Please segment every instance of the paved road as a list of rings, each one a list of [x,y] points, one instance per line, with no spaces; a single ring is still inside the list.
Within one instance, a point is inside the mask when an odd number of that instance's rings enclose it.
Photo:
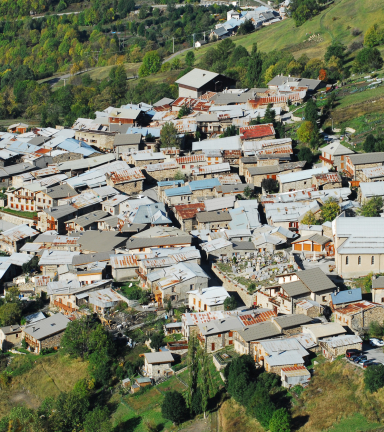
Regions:
[[[384,364],[384,356],[383,347],[373,347],[369,344],[364,342],[363,347],[364,354],[368,356],[366,357],[370,360],[371,359],[376,361],[376,362]]]
[[[174,53],[170,56],[167,58],[163,60],[163,64],[171,60],[177,56],[182,53],[193,49],[193,47],[189,47],[191,48],[188,48],[178,51]]]
[[[48,16],[61,16],[66,15],[79,14],[80,12],[78,11],[76,12],[61,13],[55,14],[51,14]],[[43,18],[48,15],[45,14],[44,15],[32,16],[32,19],[38,19]]]

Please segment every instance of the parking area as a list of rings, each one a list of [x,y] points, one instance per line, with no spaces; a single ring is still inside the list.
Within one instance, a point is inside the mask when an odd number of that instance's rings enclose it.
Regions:
[[[384,364],[384,356],[383,347],[373,347],[369,344],[364,342],[363,347],[363,351],[364,353],[367,357],[367,359],[371,360],[371,359],[378,363]]]

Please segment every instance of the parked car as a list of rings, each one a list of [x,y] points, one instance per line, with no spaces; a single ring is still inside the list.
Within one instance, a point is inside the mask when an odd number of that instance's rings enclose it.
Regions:
[[[373,360],[371,359],[369,360],[367,360],[362,363],[362,365],[364,369],[375,364]]]
[[[358,353],[360,354],[353,354],[349,357],[348,358],[349,361],[354,362],[355,360],[356,359],[362,355],[362,353]]]
[[[370,340],[370,344],[373,346],[377,347],[381,347],[384,346],[384,341],[376,338],[371,338]]]
[[[365,355],[361,355],[363,356],[357,356],[356,359],[355,357],[353,361],[355,362],[353,363],[358,363],[362,360],[367,360],[367,356]]]
[[[366,358],[364,359],[363,355],[358,363],[359,365],[363,366],[365,362],[370,361]]]
[[[350,349],[346,350],[346,357],[349,358],[355,356],[362,355],[362,351],[357,349]]]

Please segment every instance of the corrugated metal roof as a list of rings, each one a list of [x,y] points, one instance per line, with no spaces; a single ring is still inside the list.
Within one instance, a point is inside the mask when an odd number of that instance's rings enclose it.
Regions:
[[[134,181],[138,181],[145,180],[145,177],[142,172],[139,168],[131,168],[129,169],[125,169],[114,171],[109,174],[111,181],[115,184],[125,183]]]
[[[384,307],[378,304],[369,302],[364,300],[344,307],[339,309],[337,309],[336,313],[351,316],[360,313],[364,310],[373,309],[371,308],[380,307],[380,308]]]
[[[202,87],[214,79],[219,76],[219,74],[197,68],[194,69],[176,81],[177,84],[185,85],[189,87],[193,87],[197,89]]]
[[[284,183],[288,183],[297,181],[301,181],[306,179],[310,179],[313,175],[324,173],[328,173],[328,169],[325,167],[320,167],[322,168],[318,168],[307,170],[285,174],[280,174],[279,177],[280,182],[284,184]]]
[[[218,210],[222,210],[226,209],[233,208],[236,200],[236,196],[228,196],[224,197],[216,198],[205,200],[204,203],[206,212],[210,212]]]
[[[283,374],[287,376],[292,377],[306,376],[310,377],[311,375],[310,373],[305,366],[290,366],[286,367],[282,367],[281,369],[282,373]]]
[[[374,152],[372,153],[353,154],[346,157],[350,159],[350,160],[353,165],[358,165],[374,163],[380,163],[384,162],[384,152]]]
[[[16,242],[23,239],[34,236],[39,234],[39,231],[36,230],[32,228],[25,224],[21,225],[18,225],[5,231],[4,231],[0,234],[2,238],[12,242]]]
[[[187,164],[199,162],[205,162],[205,156],[204,154],[201,154],[197,155],[193,155],[180,157],[176,158],[176,162],[180,165],[183,164]]]
[[[256,311],[251,314],[246,314],[239,316],[240,321],[242,322],[244,326],[248,326],[252,325],[269,320],[273,317],[277,317],[277,313],[271,310],[272,311],[268,311],[259,313]]]
[[[167,162],[155,164],[150,164],[142,167],[142,169],[144,169],[148,172],[162,171],[165,170],[174,169],[178,169],[179,167],[179,165],[175,162],[171,161],[173,162]]]
[[[222,172],[230,172],[231,169],[229,163],[220,163],[218,164],[208,165],[197,167],[199,168],[192,169],[192,174],[197,175],[201,175],[217,173]]]
[[[240,133],[240,139],[245,140],[257,138],[261,138],[267,136],[275,135],[275,131],[272,123],[267,124],[257,125],[241,127],[239,131]]]
[[[333,305],[338,305],[340,304],[353,302],[362,300],[362,295],[361,288],[356,288],[354,289],[341,291],[336,293],[331,293],[332,301]]]
[[[194,204],[188,204],[176,205],[174,208],[175,212],[184,220],[185,219],[189,219],[194,218],[196,214],[200,211],[204,211],[206,210],[205,205],[204,203],[196,203]]]
[[[327,340],[323,340],[322,343],[323,344],[329,348],[335,348],[342,347],[359,343],[362,343],[362,339],[357,335],[340,335],[342,336],[337,336]]]

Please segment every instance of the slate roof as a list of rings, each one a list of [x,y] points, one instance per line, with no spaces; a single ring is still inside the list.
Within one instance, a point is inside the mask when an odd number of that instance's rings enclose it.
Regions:
[[[366,153],[349,155],[349,157],[353,165],[357,165],[375,163],[379,163],[384,162],[384,152],[375,152],[371,153]]]
[[[361,288],[355,288],[357,289],[346,290],[331,294],[332,300],[333,305],[338,305],[340,304],[353,302],[362,300],[362,295]]]
[[[309,235],[301,237],[293,242],[291,243],[298,243],[304,241],[311,241],[318,244],[323,245],[324,245],[327,243],[333,241],[329,238],[318,234],[311,234],[313,235]]]
[[[226,211],[218,212],[220,211],[213,211],[211,212],[199,212],[196,216],[196,220],[201,223],[216,222],[218,222],[231,221],[232,219],[231,215]]]
[[[296,273],[299,278],[311,291],[315,293],[320,292],[331,289],[336,289],[336,285],[332,281],[320,268],[311,269],[300,271]]]
[[[295,281],[293,282],[287,283],[282,285],[282,289],[291,297],[298,296],[296,295],[308,294],[310,293],[309,289],[300,281]]]
[[[162,363],[169,363],[174,361],[173,355],[168,351],[160,351],[162,352],[144,353],[147,363],[151,364]]]
[[[219,76],[219,74],[197,68],[194,69],[176,81],[177,84],[185,85],[191,87],[198,89],[202,87],[211,81]]]
[[[246,342],[256,341],[258,340],[275,337],[281,334],[281,332],[272,321],[266,321],[260,323],[237,330],[240,337]]]
[[[141,134],[123,134],[119,135],[116,135],[114,139],[114,146],[127,145],[139,145],[141,141]]]
[[[312,322],[312,318],[308,316],[301,314],[295,314],[291,315],[282,316],[278,317],[272,319],[280,328],[284,329],[310,323]]]
[[[64,331],[70,321],[69,319],[60,313],[58,313],[32,324],[25,327],[24,332],[32,337],[37,340],[40,340],[50,336],[51,335]]]

